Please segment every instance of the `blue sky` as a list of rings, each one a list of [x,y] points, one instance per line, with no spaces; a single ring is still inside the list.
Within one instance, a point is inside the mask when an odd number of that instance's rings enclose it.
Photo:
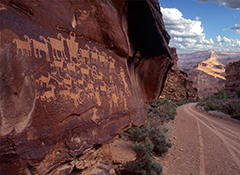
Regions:
[[[223,51],[240,52],[240,0],[173,0],[160,0],[161,9],[166,28],[172,39],[171,38],[170,46],[176,47],[178,53],[189,53],[204,50],[213,49],[219,51]]]

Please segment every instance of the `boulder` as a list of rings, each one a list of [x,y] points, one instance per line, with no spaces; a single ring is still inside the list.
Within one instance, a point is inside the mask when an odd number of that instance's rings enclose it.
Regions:
[[[82,0],[47,1],[43,0],[2,0],[0,4],[0,102],[0,174],[70,174],[81,168],[77,160],[88,150],[94,150],[105,144],[126,128],[142,125],[145,121],[146,109],[146,103],[155,101],[161,92],[167,72],[172,65],[168,45],[170,38],[165,29],[158,1],[154,0],[137,1],[93,0],[88,1]]]

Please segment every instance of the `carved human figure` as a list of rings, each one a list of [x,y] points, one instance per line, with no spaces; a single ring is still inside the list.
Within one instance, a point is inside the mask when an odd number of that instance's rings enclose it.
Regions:
[[[71,62],[73,57],[75,57],[76,59],[78,52],[78,46],[79,48],[78,42],[75,42],[76,36],[77,35],[73,32],[70,32],[70,36],[69,34],[70,39],[66,38],[68,39],[64,39],[66,40],[69,51],[69,57],[70,55],[69,61]]]
[[[89,60],[90,54],[90,48],[86,43],[85,47],[88,49],[85,49],[79,48],[79,52],[81,56],[80,55],[80,59],[81,59],[83,60],[79,60],[84,64],[87,64],[87,60]]]

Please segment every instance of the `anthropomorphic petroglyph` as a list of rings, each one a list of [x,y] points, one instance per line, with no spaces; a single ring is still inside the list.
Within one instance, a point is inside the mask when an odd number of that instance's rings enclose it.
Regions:
[[[72,99],[76,107],[84,103],[86,99],[94,99],[99,107],[102,103],[104,94],[108,97],[109,109],[111,111],[113,106],[115,106],[119,103],[123,104],[126,109],[126,96],[131,95],[128,86],[123,68],[115,70],[115,59],[105,53],[102,49],[100,52],[96,46],[92,47],[86,43],[83,48],[79,48],[79,43],[75,41],[76,37],[75,33],[71,32],[69,38],[65,38],[60,34],[57,35],[57,39],[48,37],[47,39],[42,36],[38,37],[42,42],[29,38],[25,35],[26,41],[14,40],[17,46],[17,49],[23,54],[28,53],[27,56],[30,56],[31,46],[31,41],[34,53],[31,55],[37,58],[43,58],[42,52],[46,52],[46,59],[50,66],[51,70],[47,75],[42,75],[34,81],[39,87],[44,87],[45,91],[38,91],[38,97],[40,100],[49,102],[58,98]],[[119,82],[122,87],[118,87],[113,80],[113,78]],[[69,53],[69,58],[65,52],[65,51]],[[52,54],[49,53],[51,47]],[[20,45],[22,41],[23,45]]]
[[[90,52],[91,54],[91,61],[93,64],[97,64],[99,52],[96,47],[93,47],[92,51]]]
[[[88,48],[86,49],[79,48],[79,52],[82,58],[85,59],[89,59],[90,55],[89,56],[90,52],[90,48],[86,43],[85,48]],[[83,60],[83,64],[87,64],[88,63]]]
[[[68,39],[64,39],[66,40],[69,51],[70,60],[71,62],[73,57],[77,58],[78,50],[78,46],[79,48],[78,42],[75,42],[76,36],[77,35],[73,32],[70,32],[70,36],[69,34],[70,39],[66,38]]]

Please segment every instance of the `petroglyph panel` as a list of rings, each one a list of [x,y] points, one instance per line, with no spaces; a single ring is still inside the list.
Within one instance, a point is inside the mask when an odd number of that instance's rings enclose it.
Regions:
[[[30,38],[26,35],[23,37],[27,40],[22,41],[17,39],[13,40],[16,45],[18,54],[23,54],[34,57],[38,59],[44,59],[42,54],[45,53],[47,62],[50,67],[50,72],[36,75],[35,82],[38,88],[37,98],[41,100],[41,101],[52,102],[56,100],[72,100],[75,107],[84,104],[86,100],[94,100],[98,106],[102,105],[103,100],[108,101],[109,109],[111,110],[113,106],[121,106],[127,109],[126,98],[131,95],[126,78],[123,66],[126,65],[119,65],[116,67],[116,62],[115,60],[109,51],[87,42],[77,42],[75,33],[71,32],[68,37],[65,38],[59,33],[56,38],[39,36],[40,41]]]

